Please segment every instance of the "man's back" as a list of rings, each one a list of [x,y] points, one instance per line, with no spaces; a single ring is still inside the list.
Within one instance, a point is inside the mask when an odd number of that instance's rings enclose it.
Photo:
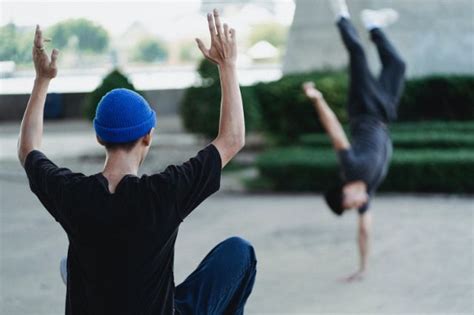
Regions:
[[[346,165],[346,170],[351,169],[346,175],[350,180],[364,180],[368,186],[369,192],[378,185],[374,184],[380,181],[380,176],[384,173],[383,170],[387,168],[391,158],[391,141],[389,131],[385,124],[377,118],[366,115],[363,115],[351,120],[350,128],[351,130],[351,156],[348,161],[347,159],[342,159],[343,163],[343,169]]]
[[[153,193],[147,186],[151,186],[149,177],[126,176],[119,184],[114,194],[108,192],[106,179],[100,174],[85,178],[72,185],[69,189],[73,202],[66,206],[71,210],[72,220],[75,224],[69,238],[71,247],[68,256],[70,274],[68,292],[73,296],[71,309],[85,305],[91,305],[94,312],[111,313],[118,314],[122,312],[129,314],[141,309],[146,313],[159,305],[168,310],[172,305],[166,306],[166,297],[172,293],[174,288],[172,268],[173,264],[173,249],[177,234],[177,228],[180,220],[170,209],[172,205],[170,200]],[[154,186],[160,186],[158,181]],[[166,187],[164,182],[162,188]]]
[[[74,173],[67,169],[59,168],[38,151],[33,151],[28,157],[25,164],[31,187],[48,210],[63,227],[69,237],[67,293],[66,314],[171,314],[173,309],[174,284],[173,271],[174,248],[179,224],[198,204],[219,188],[220,171],[221,167],[219,154],[214,146],[210,145],[195,157],[182,165],[168,167],[164,172],[150,176],[144,175],[140,178],[133,175],[125,175],[117,186],[114,193],[109,192],[107,179],[100,173],[90,176]]]

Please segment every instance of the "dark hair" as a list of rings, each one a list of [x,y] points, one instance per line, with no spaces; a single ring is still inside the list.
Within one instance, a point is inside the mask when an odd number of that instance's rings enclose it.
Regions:
[[[343,185],[341,184],[337,184],[325,192],[324,197],[327,204],[333,213],[339,216],[343,215],[344,209],[342,204],[343,202]]]
[[[139,138],[133,141],[122,143],[114,143],[106,142],[101,139],[97,137],[100,144],[104,146],[108,151],[121,150],[128,152],[132,150],[140,140],[142,138]]]
[[[107,142],[103,140],[98,136],[96,135],[98,142],[106,148],[106,150],[110,151],[117,150],[122,150],[128,152],[132,150],[136,145],[143,137],[141,137],[135,140],[129,142],[119,143],[113,143]],[[145,136],[149,134],[150,134],[153,129],[153,128],[149,130],[149,131]]]

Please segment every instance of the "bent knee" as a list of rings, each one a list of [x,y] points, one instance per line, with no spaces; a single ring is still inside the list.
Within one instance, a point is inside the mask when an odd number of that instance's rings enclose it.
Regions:
[[[256,264],[256,256],[254,248],[250,242],[242,238],[237,236],[233,236],[223,241],[221,244],[225,249],[227,251],[234,253],[238,253],[240,258],[247,260],[252,264]]]
[[[227,247],[231,247],[236,250],[242,250],[247,251],[254,250],[253,247],[250,242],[242,238],[237,236],[232,236],[234,237],[230,237],[221,243]]]

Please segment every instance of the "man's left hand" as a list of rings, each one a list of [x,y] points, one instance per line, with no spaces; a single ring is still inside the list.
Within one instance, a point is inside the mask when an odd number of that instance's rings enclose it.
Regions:
[[[57,59],[59,53],[57,49],[53,49],[50,58],[47,53],[44,46],[44,42],[49,40],[43,38],[42,30],[40,28],[38,24],[35,32],[35,36],[32,54],[36,73],[36,79],[51,79],[56,77],[58,71],[56,63]]]

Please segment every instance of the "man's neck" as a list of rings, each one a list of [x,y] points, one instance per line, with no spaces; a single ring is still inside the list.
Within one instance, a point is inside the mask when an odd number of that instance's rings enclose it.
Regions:
[[[127,174],[137,175],[140,164],[140,156],[132,151],[131,152],[127,152],[120,150],[106,152],[106,159],[102,173],[106,177],[110,176],[113,177],[120,177]]]

